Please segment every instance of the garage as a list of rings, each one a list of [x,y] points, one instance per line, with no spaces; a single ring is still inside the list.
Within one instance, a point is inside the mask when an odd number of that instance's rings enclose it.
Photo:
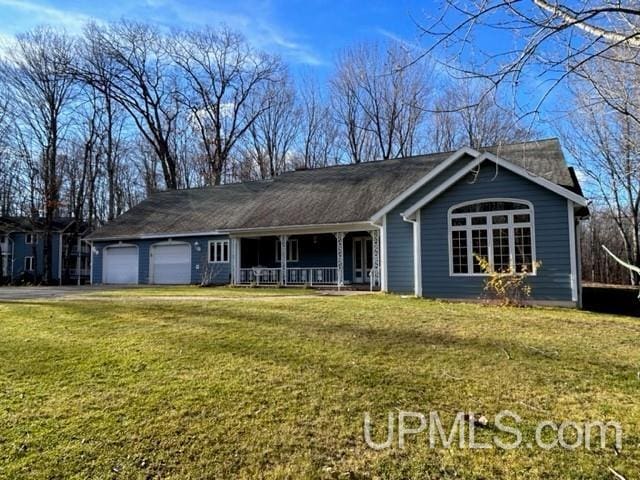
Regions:
[[[103,261],[104,265],[103,282],[107,284],[134,284],[138,283],[138,247],[131,245],[117,245],[104,248],[104,257]]]
[[[191,248],[189,243],[163,243],[151,246],[150,253],[150,283],[157,284],[191,284]]]

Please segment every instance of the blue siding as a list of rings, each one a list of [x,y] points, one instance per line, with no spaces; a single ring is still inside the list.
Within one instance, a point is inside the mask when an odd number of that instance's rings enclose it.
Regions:
[[[528,200],[533,204],[534,210],[536,254],[537,260],[543,262],[536,277],[530,277],[529,282],[532,287],[532,296],[533,300],[558,301],[571,301],[569,228],[566,199],[505,169],[496,170],[495,165],[491,163],[482,164],[478,177],[465,177],[421,210],[422,242],[422,271],[423,295],[428,297],[447,298],[477,298],[482,295],[484,277],[455,277],[449,275],[449,253],[447,220],[449,208],[457,203],[491,197],[507,197]]]
[[[44,261],[44,234],[40,232],[32,234],[37,238],[34,244],[26,244],[26,237],[27,233],[23,232],[10,233],[9,237],[13,242],[13,254],[11,266],[13,278],[17,280],[22,278],[23,275],[36,275],[39,277],[43,275],[45,270]],[[60,242],[59,233],[55,232],[52,235],[52,250],[51,254],[52,260],[52,267],[50,280],[56,283],[59,279]],[[34,256],[36,264],[35,271],[29,272],[24,270],[25,257]]]
[[[426,195],[438,185],[445,181],[466,164],[471,161],[471,157],[464,155],[421,188],[386,215],[387,241],[387,264],[386,268],[388,277],[387,288],[390,292],[401,293],[414,293],[413,241],[413,224],[403,220],[400,214],[406,210]]]
[[[92,283],[97,284],[102,284],[104,248],[109,246],[116,245],[120,243],[138,246],[138,280],[140,284],[149,284],[149,251],[152,245],[168,241],[169,237],[162,239],[135,240],[119,242],[97,242],[93,243],[92,260]],[[223,240],[229,238],[225,236],[193,236],[195,237],[174,238],[174,242],[183,242],[191,244],[191,284],[200,284],[203,270],[208,267],[208,242],[214,240]],[[214,270],[213,283],[225,284],[230,282],[230,263],[219,263],[211,266]]]
[[[386,267],[387,275],[387,287],[390,292],[401,293],[413,293],[414,289],[413,264],[413,225],[403,220],[401,213],[412,204],[413,195],[398,207],[388,214],[386,220],[387,239],[386,252],[387,263]]]

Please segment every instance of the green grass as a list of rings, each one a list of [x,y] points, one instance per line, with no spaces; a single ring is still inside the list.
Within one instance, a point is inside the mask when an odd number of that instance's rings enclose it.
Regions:
[[[0,305],[0,478],[184,479],[197,478],[524,478],[614,479],[609,467],[631,480],[640,474],[640,321],[634,319],[555,309],[510,309],[382,296],[255,298],[270,291],[235,289],[182,289],[157,289],[157,296],[177,294],[223,296],[231,292],[234,298],[216,301],[149,299],[151,289],[112,291],[106,299],[26,301]],[[390,410],[438,411],[445,420],[463,409],[491,416],[505,408],[521,415],[524,438],[533,438],[534,425],[541,420],[619,420],[624,428],[623,450],[511,450],[429,449],[424,435],[410,439],[405,449],[369,450],[363,439],[363,414],[368,410],[379,426]],[[271,294],[308,292],[272,289]],[[481,440],[494,433],[489,430],[480,433]],[[237,301],[243,294],[253,301]]]
[[[190,286],[139,286],[122,289],[102,289],[98,287],[94,290],[86,290],[81,294],[93,297],[126,297],[171,296],[230,298],[296,296],[305,295],[316,295],[320,292],[312,289],[297,288],[233,287],[228,286],[212,287],[203,288],[198,286],[188,285]]]

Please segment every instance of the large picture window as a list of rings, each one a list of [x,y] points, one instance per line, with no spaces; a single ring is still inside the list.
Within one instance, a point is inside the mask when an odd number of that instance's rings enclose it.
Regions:
[[[476,257],[486,258],[494,270],[500,272],[506,272],[511,268],[518,272],[526,271],[535,275],[534,217],[532,204],[523,200],[501,199],[488,199],[461,204],[451,208],[449,214],[449,238],[450,250],[449,254],[451,274],[464,276],[484,274]]]

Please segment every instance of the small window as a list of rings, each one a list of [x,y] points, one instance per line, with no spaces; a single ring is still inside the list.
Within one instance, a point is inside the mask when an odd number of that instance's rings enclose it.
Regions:
[[[6,243],[7,239],[6,235],[0,235],[0,243]]]
[[[28,256],[24,258],[24,270],[27,271],[34,271],[35,269],[35,257],[31,256]]]
[[[215,241],[209,241],[209,263],[229,263],[229,240],[217,240]]]
[[[35,238],[34,234],[30,233],[26,233],[25,236],[25,244],[33,244],[34,242],[34,238]]]
[[[298,239],[288,239],[287,244],[287,262],[298,262],[299,256],[298,243]],[[281,262],[281,243],[279,239],[276,243],[276,262],[279,263]]]

